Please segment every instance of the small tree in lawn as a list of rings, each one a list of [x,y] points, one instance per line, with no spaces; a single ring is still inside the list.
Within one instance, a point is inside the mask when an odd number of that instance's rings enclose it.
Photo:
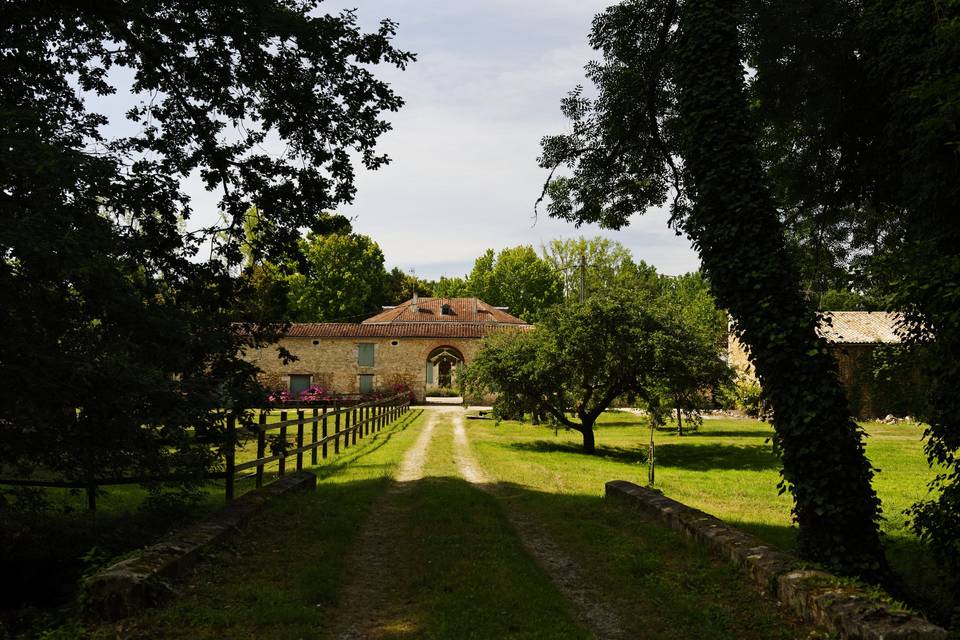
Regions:
[[[733,384],[734,372],[721,355],[722,348],[695,318],[690,318],[682,306],[674,306],[665,312],[672,317],[668,321],[675,329],[655,338],[662,342],[681,339],[681,344],[664,344],[658,350],[661,375],[659,382],[650,389],[647,401],[653,423],[665,416],[664,412],[656,410],[652,406],[672,409],[677,419],[677,434],[682,436],[684,418],[694,429],[703,422],[699,411],[704,404],[704,392]]]
[[[469,369],[470,384],[474,389],[499,394],[494,409],[502,415],[506,411],[542,411],[551,415],[561,424],[582,434],[585,452],[595,452],[594,426],[598,417],[619,396],[634,395],[647,404],[660,403],[664,393],[675,393],[679,397],[714,383],[714,379],[698,378],[714,371],[711,367],[693,366],[696,358],[703,357],[719,360],[717,353],[705,354],[696,348],[697,341],[685,325],[659,310],[652,298],[622,294],[587,299],[586,303],[554,307],[532,331],[516,334],[502,334],[489,338]]]

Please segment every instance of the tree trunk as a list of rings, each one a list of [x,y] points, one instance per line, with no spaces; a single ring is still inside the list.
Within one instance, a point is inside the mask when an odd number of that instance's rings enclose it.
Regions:
[[[677,416],[677,432],[678,436],[683,436],[683,431],[682,412],[678,405],[676,410]]]
[[[595,435],[593,427],[593,422],[583,422],[581,433],[583,438],[583,443],[584,451],[591,454],[595,453]]]
[[[719,305],[731,311],[738,336],[749,346],[758,376],[774,413],[775,441],[783,460],[782,477],[795,500],[794,512],[799,526],[798,548],[804,557],[830,565],[840,572],[876,579],[886,577],[887,570],[878,530],[879,502],[871,485],[873,469],[865,457],[861,431],[852,418],[837,376],[836,364],[816,332],[817,316],[801,292],[799,273],[785,249],[783,229],[759,157],[756,126],[751,119],[744,83],[743,53],[738,40],[742,3],[688,0],[683,4],[675,69],[678,88],[678,122],[682,125],[685,184],[693,206],[681,224],[697,249]]]

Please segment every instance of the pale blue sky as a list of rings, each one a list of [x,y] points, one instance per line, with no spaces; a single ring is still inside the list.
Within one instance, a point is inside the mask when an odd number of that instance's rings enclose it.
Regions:
[[[468,273],[475,258],[488,248],[500,249],[521,244],[539,246],[551,238],[601,234],[624,243],[639,258],[672,275],[696,269],[699,262],[688,241],[667,228],[665,211],[650,211],[623,231],[611,232],[554,221],[542,215],[534,226],[531,213],[546,174],[536,164],[541,136],[566,130],[558,101],[578,83],[584,83],[583,65],[595,55],[586,43],[592,17],[609,3],[597,0],[331,0],[320,6],[329,13],[356,7],[361,25],[371,30],[383,16],[399,22],[396,46],[415,52],[419,60],[403,72],[384,68],[381,72],[408,104],[391,118],[395,130],[383,137],[380,147],[394,162],[379,171],[359,174],[357,202],[340,211],[354,219],[355,230],[372,236],[383,248],[388,268],[396,266],[425,278]],[[214,208],[218,196],[207,194],[192,180],[187,184],[198,213]]]

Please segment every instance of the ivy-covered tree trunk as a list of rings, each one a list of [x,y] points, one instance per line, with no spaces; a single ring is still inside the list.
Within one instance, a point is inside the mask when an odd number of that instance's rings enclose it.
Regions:
[[[880,503],[871,485],[873,469],[865,457],[862,431],[852,419],[831,354],[816,333],[817,315],[801,294],[798,269],[786,257],[781,223],[766,184],[767,179],[758,156],[757,131],[748,108],[739,35],[741,4],[714,0],[688,0],[682,5],[675,71],[685,179],[692,208],[682,224],[699,253],[719,304],[731,312],[739,338],[749,347],[756,370],[774,414],[775,442],[783,459],[783,488],[794,494],[800,553],[806,558],[825,563],[839,571],[874,579],[886,577],[887,570],[878,530]]]

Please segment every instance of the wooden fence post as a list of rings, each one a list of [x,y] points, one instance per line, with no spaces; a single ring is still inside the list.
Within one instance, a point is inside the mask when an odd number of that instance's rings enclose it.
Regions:
[[[328,455],[328,443],[327,439],[328,435],[327,410],[326,405],[322,409],[322,441],[323,439],[322,448],[322,458],[326,459]]]
[[[334,444],[334,454],[339,454],[340,446],[340,437],[339,435],[340,431],[341,415],[339,403],[335,401],[334,410],[334,421],[335,419],[334,432],[335,436],[333,440]]]
[[[235,479],[235,454],[236,432],[236,417],[231,413],[227,419],[227,442],[225,466],[226,477],[225,480],[225,493],[226,501],[229,502],[233,500],[235,491],[234,483]]]
[[[359,410],[355,404],[352,408],[351,424],[353,427],[351,437],[351,445],[357,445],[357,425],[358,421],[357,419]]]
[[[312,435],[311,444],[316,445],[318,438],[318,411],[315,406],[312,411],[313,420],[312,423]],[[318,461],[318,455],[317,448],[315,445],[311,451],[311,465],[316,466]]]
[[[266,430],[267,412],[261,409],[259,413],[257,439],[257,459],[260,460],[265,457],[266,443]],[[262,487],[264,474],[264,464],[261,462],[257,464],[255,480],[256,486],[258,488]]]
[[[280,442],[281,446],[279,455],[278,474],[281,477],[285,475],[285,463],[287,440],[286,442],[287,432],[287,427],[284,423],[280,428]],[[280,418],[281,424],[287,420],[287,411],[281,411]]]
[[[298,472],[302,471],[303,465],[303,451],[302,451],[304,439],[304,413],[302,409],[298,409],[297,414],[298,421],[297,428],[297,444],[296,471]]]

